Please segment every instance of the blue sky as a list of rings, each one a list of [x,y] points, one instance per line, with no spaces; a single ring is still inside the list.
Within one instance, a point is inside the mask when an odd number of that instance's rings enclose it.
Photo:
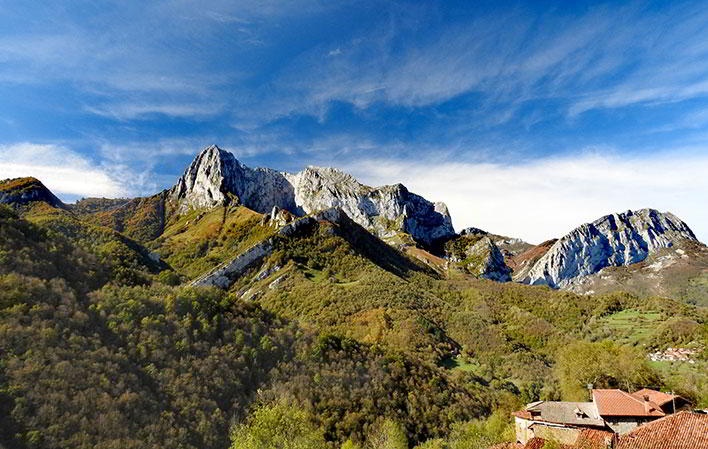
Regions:
[[[401,182],[430,199],[448,202],[456,228],[474,226],[539,242],[610,212],[645,207],[670,210],[685,220],[704,242],[708,239],[708,5],[703,2],[594,2],[316,1],[43,1],[23,2],[0,0],[0,178],[34,174],[67,201],[84,196],[132,196],[153,193],[170,186],[201,147],[216,143],[247,164],[296,171],[307,165],[331,165],[349,171],[371,185]]]

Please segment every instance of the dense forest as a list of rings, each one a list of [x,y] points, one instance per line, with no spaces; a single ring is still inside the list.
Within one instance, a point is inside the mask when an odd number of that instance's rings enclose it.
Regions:
[[[586,385],[630,390],[645,387],[675,391],[697,405],[708,406],[708,316],[705,309],[666,298],[642,298],[625,293],[591,296],[478,279],[461,272],[441,272],[378,240],[358,226],[320,222],[292,236],[275,238],[275,251],[228,290],[189,286],[189,280],[273,232],[258,214],[239,207],[194,212],[166,224],[161,232],[118,232],[102,205],[70,211],[39,203],[30,207],[0,208],[0,446],[10,448],[141,448],[146,447],[217,448],[477,448],[514,438],[509,413],[528,402],[543,399],[587,400]],[[653,363],[646,353],[678,344],[698,349],[695,364]],[[132,212],[155,206],[155,200],[130,205]],[[152,215],[142,214],[141,223]]]

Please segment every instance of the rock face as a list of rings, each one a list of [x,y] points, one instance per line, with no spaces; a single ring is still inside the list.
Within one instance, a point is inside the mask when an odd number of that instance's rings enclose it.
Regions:
[[[502,253],[490,235],[483,231],[479,232],[464,232],[461,235],[446,243],[445,248],[445,258],[471,274],[476,276],[501,282],[507,282],[511,280],[511,269],[506,265],[504,257]]]
[[[533,246],[511,257],[507,262],[513,271],[513,280],[520,281],[526,278],[528,274],[538,261],[541,258],[549,251],[558,240],[559,239],[552,239],[535,246]]]
[[[640,262],[659,249],[672,247],[675,243],[686,240],[698,242],[695,235],[685,223],[671,213],[662,213],[652,209],[634,211],[604,216],[592,223],[580,226],[559,240],[537,261],[520,282],[535,285],[546,285],[559,288],[568,287],[579,277],[593,274],[608,266],[623,266]]]
[[[398,232],[408,233],[418,242],[426,244],[455,235],[447,207],[442,203],[432,203],[417,195],[410,192],[401,184],[373,188],[360,183],[351,176],[333,168],[309,167],[295,175],[264,168],[252,169],[239,162],[231,153],[222,150],[216,146],[209,146],[199,154],[169,193],[169,197],[177,203],[177,212],[182,213],[191,208],[211,207],[235,200],[259,213],[270,213],[274,207],[286,210],[298,216],[333,207],[341,208],[351,219],[381,237],[389,237]]]
[[[504,257],[499,249],[493,241],[488,237],[484,237],[467,250],[468,259],[475,262],[468,264],[468,269],[471,273],[483,278],[489,279],[501,282],[506,282],[511,281],[511,270],[505,263]]]
[[[21,205],[38,201],[45,202],[54,207],[61,208],[67,207],[57,197],[36,178],[28,177],[26,178],[17,178],[0,181],[0,204],[8,204]]]

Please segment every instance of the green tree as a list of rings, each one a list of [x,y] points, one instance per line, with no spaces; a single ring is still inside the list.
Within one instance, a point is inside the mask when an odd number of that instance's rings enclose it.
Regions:
[[[559,381],[562,395],[565,400],[585,401],[589,399],[587,385],[592,384],[594,388],[619,388],[630,391],[644,387],[656,387],[660,382],[657,375],[648,364],[643,354],[637,349],[626,346],[622,346],[610,341],[600,342],[593,342],[577,341],[564,347],[558,352],[555,373]]]
[[[367,446],[373,449],[408,449],[408,442],[405,430],[403,428],[400,424],[390,419],[386,419],[383,421],[378,423],[369,434],[367,440]]]
[[[290,405],[284,402],[280,402],[260,407],[250,414],[245,423],[234,428],[231,433],[232,449],[326,449],[326,445],[322,431],[313,424],[311,415],[304,410]]]

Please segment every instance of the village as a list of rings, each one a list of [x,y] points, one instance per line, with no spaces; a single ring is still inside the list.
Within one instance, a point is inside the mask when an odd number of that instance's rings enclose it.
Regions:
[[[546,447],[579,449],[708,449],[708,413],[704,410],[692,410],[691,404],[680,396],[649,389],[643,389],[630,393],[617,389],[590,389],[591,402],[538,401],[528,404],[524,409],[512,413],[515,419],[516,442],[496,445],[492,449],[539,449]]]

